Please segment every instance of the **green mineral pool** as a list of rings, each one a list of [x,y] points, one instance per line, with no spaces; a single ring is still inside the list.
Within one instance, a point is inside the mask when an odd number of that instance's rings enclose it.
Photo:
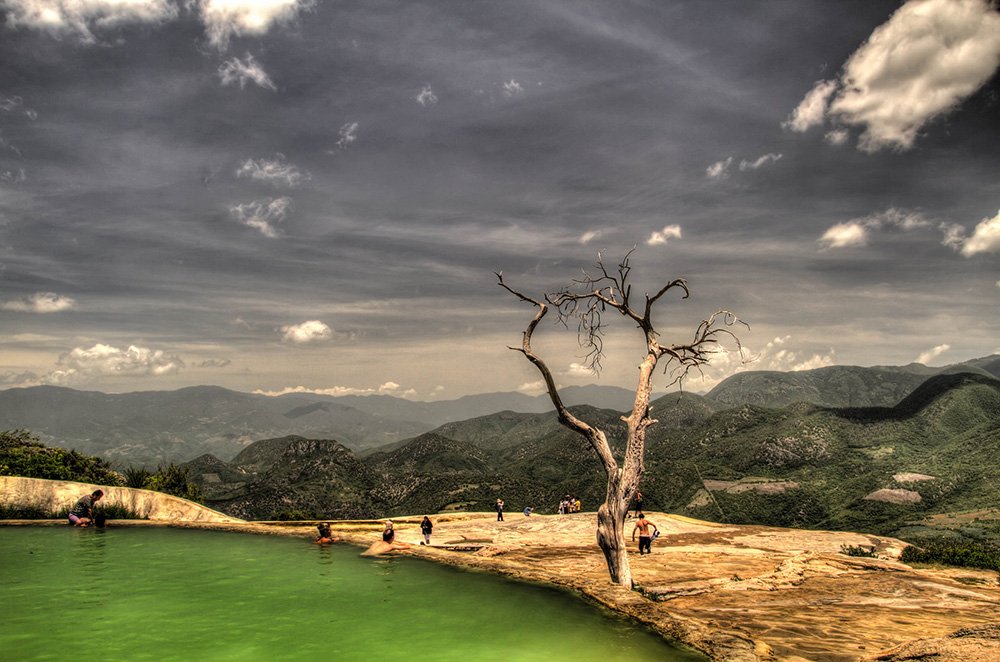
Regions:
[[[354,546],[317,546],[304,539],[202,531],[135,527],[99,530],[44,527],[0,528],[0,604],[6,605],[0,621],[0,658],[7,660],[399,660],[514,661],[702,660],[701,655],[667,644],[654,634],[610,612],[591,605],[563,591],[510,581],[484,573],[467,572],[412,558],[364,558]]]

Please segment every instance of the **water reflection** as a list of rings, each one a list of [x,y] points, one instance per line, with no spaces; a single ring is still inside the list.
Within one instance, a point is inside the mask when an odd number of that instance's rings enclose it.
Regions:
[[[114,587],[111,580],[112,564],[109,558],[108,540],[103,529],[75,528],[73,532],[75,562],[72,568],[70,580],[74,587],[81,605],[85,609],[92,609],[102,607],[107,604]]]

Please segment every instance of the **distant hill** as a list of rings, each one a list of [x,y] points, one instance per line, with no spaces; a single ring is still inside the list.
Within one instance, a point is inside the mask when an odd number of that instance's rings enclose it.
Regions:
[[[336,397],[304,393],[272,397],[206,386],[167,391],[108,394],[47,386],[0,391],[0,429],[28,428],[45,443],[99,456],[119,467],[187,461],[208,453],[226,462],[256,440],[294,435],[315,439],[333,439],[360,455],[392,450],[406,440],[430,431],[493,452],[531,442],[558,427],[547,395],[531,396],[520,393],[480,394],[447,401],[417,402],[382,395]],[[872,367],[837,366],[802,372],[745,372],[729,378],[705,396],[679,392],[658,396],[651,406],[662,427],[681,428],[697,425],[715,412],[748,404],[778,409],[800,401],[826,407],[892,407],[932,375],[966,372],[995,379],[1000,370],[1000,356],[995,355],[943,368],[930,368],[921,365]],[[620,413],[630,411],[634,394],[625,388],[592,385],[563,388],[562,395],[568,406],[588,406]]]
[[[350,450],[335,441],[305,439],[297,435],[258,441],[247,447],[228,464],[211,457],[203,456],[183,466],[201,487],[207,503],[244,519],[297,519],[313,517],[320,514],[340,518],[364,518],[386,509],[375,494],[376,474],[354,457]]]
[[[1000,355],[993,355],[941,368],[932,368],[916,363],[898,367],[884,366],[869,367],[847,366],[834,366],[795,372],[757,371],[740,372],[724,380],[707,394],[708,399],[729,407],[748,404],[780,408],[796,402],[804,402],[831,407],[886,407],[895,405],[929,377],[938,374],[969,373],[1000,378]]]
[[[553,410],[549,398],[513,393],[480,394],[442,402],[415,402],[388,396],[358,396],[334,397],[312,394],[293,394],[277,397],[243,393],[212,386],[191,387],[177,390],[111,394],[48,386],[0,390],[0,429],[30,428],[45,443],[97,455],[121,466],[183,462],[207,453],[227,461],[255,440],[295,435],[312,438],[334,438],[353,451],[364,451],[407,439],[451,421],[458,421],[506,410],[539,413]],[[603,402],[631,407],[631,392],[616,387],[588,386],[566,388],[566,403]]]
[[[194,387],[177,390],[111,394],[43,386],[0,391],[0,429],[28,428],[47,444],[65,447],[100,456],[120,465],[152,465],[172,461],[183,461],[207,453],[229,460],[256,439],[294,434],[313,438],[334,437],[356,450],[377,446],[427,431],[430,425],[377,417],[335,401],[299,401],[236,392],[216,387]]]

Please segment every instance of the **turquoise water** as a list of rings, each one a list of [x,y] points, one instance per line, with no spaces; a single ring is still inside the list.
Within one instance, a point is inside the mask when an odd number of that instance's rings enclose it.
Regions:
[[[526,661],[695,660],[703,658],[669,646],[648,631],[561,591],[505,580],[489,574],[466,572],[413,558],[361,558],[355,546],[317,546],[304,539],[189,530],[129,528],[99,530],[43,527],[0,528],[0,603],[5,607],[0,622],[0,658],[7,660],[383,660]]]

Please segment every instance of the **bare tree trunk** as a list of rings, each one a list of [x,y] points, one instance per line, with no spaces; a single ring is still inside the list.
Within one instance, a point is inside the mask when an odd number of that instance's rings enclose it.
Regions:
[[[598,508],[597,542],[604,555],[612,582],[630,589],[634,587],[626,546],[626,540],[624,530],[624,520],[628,503],[621,496],[609,494],[607,500]]]

